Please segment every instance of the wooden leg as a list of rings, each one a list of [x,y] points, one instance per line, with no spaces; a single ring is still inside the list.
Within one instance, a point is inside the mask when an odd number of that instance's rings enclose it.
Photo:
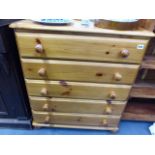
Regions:
[[[110,131],[113,133],[115,133],[120,129],[117,128]]]

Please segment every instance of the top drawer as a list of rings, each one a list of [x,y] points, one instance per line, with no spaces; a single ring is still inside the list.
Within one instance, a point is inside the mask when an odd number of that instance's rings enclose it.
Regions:
[[[16,36],[18,44],[18,46],[21,56],[26,57],[57,58],[68,59],[87,60],[102,61],[123,62],[132,63],[140,63],[147,45],[148,41],[149,40],[141,39],[118,38],[110,37],[83,36],[73,35],[55,34],[33,33],[20,32],[16,32]]]

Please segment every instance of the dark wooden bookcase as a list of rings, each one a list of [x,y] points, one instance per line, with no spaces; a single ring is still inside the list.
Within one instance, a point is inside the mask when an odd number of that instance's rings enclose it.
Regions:
[[[9,24],[16,20],[0,20],[0,127],[18,127],[31,128],[31,114],[25,87],[19,59],[19,57],[16,45],[15,38],[13,30],[8,27]]]
[[[153,38],[150,42],[148,47],[147,52],[142,63],[138,76],[134,85],[132,89],[130,94],[130,98],[128,103],[126,107],[123,115],[123,119],[128,120],[148,121],[155,121],[155,38]]]

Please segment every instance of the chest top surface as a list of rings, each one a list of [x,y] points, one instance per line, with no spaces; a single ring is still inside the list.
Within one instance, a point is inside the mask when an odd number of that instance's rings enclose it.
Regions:
[[[135,37],[150,38],[155,36],[155,34],[154,33],[147,30],[142,29],[138,30],[123,31],[119,30],[114,30],[98,28],[93,25],[95,24],[88,25],[90,26],[85,26],[81,25],[81,22],[74,20],[72,24],[63,26],[51,26],[47,25],[39,24],[30,20],[23,20],[15,22],[10,25],[10,28],[13,28],[18,31],[22,30],[23,31],[41,31],[51,33],[54,31],[54,32],[63,33],[80,33],[84,35],[84,34],[99,35],[109,35],[124,36]]]

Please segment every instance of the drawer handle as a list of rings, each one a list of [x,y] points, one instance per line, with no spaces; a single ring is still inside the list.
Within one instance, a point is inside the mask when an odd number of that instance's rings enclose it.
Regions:
[[[44,53],[44,49],[42,45],[43,44],[36,44],[35,48],[36,52],[42,54],[40,53]]]
[[[116,81],[120,81],[122,79],[122,75],[118,72],[114,74],[114,78]]]
[[[46,69],[44,68],[40,68],[38,71],[38,75],[41,76],[45,76],[46,74]]]
[[[116,97],[116,93],[113,91],[111,91],[109,95],[109,96],[111,99],[115,99]]]
[[[104,125],[104,126],[108,124],[107,119],[103,119],[102,121],[102,125]]]
[[[124,49],[120,51],[121,56],[124,57],[124,58],[129,56],[129,51],[126,49]]]
[[[108,104],[105,109],[106,114],[111,114],[112,112],[112,110],[110,106]]]
[[[49,106],[48,104],[44,104],[42,108],[44,109],[42,110],[48,110]]]
[[[50,116],[46,116],[44,121],[45,123],[49,123],[50,121]]]
[[[47,88],[42,88],[40,92],[41,95],[46,96],[48,95],[48,92]]]

